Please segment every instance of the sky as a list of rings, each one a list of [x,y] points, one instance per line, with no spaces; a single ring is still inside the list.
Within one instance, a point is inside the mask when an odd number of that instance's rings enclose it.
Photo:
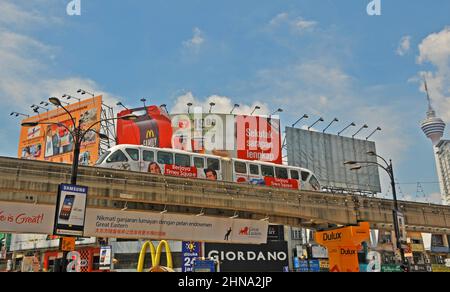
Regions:
[[[450,116],[450,2],[446,0],[412,0],[381,1],[381,16],[369,16],[366,8],[371,0],[248,0],[244,1],[192,0],[108,0],[81,0],[81,15],[67,15],[69,0],[0,0],[0,124],[0,155],[16,157],[21,120],[9,115],[13,111],[31,114],[30,105],[63,94],[75,95],[79,88],[103,95],[107,104],[114,105],[118,100],[131,107],[142,105],[140,99],[145,97],[148,104],[167,104],[170,112],[185,112],[187,102],[205,106],[214,100],[217,112],[229,112],[235,102],[241,104],[240,113],[248,113],[258,104],[263,115],[282,107],[281,117],[283,125],[290,125],[305,113],[312,117],[299,126],[307,126],[322,116],[326,121],[316,127],[323,128],[336,116],[340,121],[328,130],[336,134],[352,121],[358,125],[345,133],[350,136],[365,123],[370,127],[358,137],[363,138],[378,126],[383,129],[372,137],[381,156],[393,158],[400,199],[440,202],[439,188],[431,145],[420,129],[420,122],[426,117],[427,103],[421,79],[425,75],[437,114],[448,124]],[[390,198],[386,175],[382,172],[383,196]],[[445,138],[450,138],[446,129]]]

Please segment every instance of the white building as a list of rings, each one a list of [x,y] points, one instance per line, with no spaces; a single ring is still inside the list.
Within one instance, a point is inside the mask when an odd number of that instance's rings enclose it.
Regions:
[[[450,140],[442,140],[436,145],[437,151],[437,155],[438,159],[437,164],[440,169],[442,177],[441,190],[442,195],[444,204],[450,204]]]
[[[428,94],[428,90],[425,82],[425,88],[427,92],[428,101],[429,107],[427,113],[427,118],[422,122],[421,126],[423,131],[428,138],[432,141],[436,164],[438,177],[440,183],[440,187],[441,193],[443,199],[443,203],[446,204],[446,198],[449,198],[450,194],[445,187],[444,180],[450,180],[449,173],[442,170],[440,161],[439,156],[439,151],[438,146],[443,136],[446,125],[444,121],[436,116],[436,113],[432,107],[430,98]],[[443,176],[446,175],[446,178]]]

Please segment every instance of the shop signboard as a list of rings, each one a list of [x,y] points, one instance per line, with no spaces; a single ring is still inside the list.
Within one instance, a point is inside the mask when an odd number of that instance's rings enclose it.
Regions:
[[[432,267],[432,272],[450,272],[450,267],[444,266],[446,265],[433,264]]]
[[[310,260],[309,263],[309,268],[310,272],[320,272],[320,261],[318,260]]]
[[[216,271],[215,266],[215,261],[213,260],[209,260],[195,259],[193,263],[193,272],[203,272],[212,273]]]
[[[284,241],[284,226],[282,225],[269,225],[268,228],[268,238],[267,236],[268,241]]]
[[[65,184],[61,184],[58,189],[57,206],[55,217],[55,224],[54,235],[67,236],[83,236],[87,199],[88,189],[87,187]]]
[[[381,272],[403,272],[400,266],[401,265],[389,264],[385,264],[387,265],[382,265],[381,268]]]
[[[29,204],[6,202],[0,202],[0,232],[22,233],[45,234],[52,234],[53,229],[55,206],[43,205]]]
[[[194,261],[200,257],[200,249],[201,245],[199,242],[187,241],[183,241],[182,244],[182,272],[192,272],[193,270],[193,265]]]
[[[299,263],[299,268],[300,272],[309,272],[309,265],[307,260],[300,260]]]
[[[220,262],[220,267],[222,272],[282,272],[284,267],[289,266],[288,249],[286,241],[273,241],[260,245],[236,244],[228,244],[206,243],[205,246],[205,256],[208,258],[214,258]]]

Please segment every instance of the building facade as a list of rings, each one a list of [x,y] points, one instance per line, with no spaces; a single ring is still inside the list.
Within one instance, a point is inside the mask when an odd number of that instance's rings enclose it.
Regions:
[[[450,140],[442,140],[436,145],[437,151],[437,164],[440,169],[442,182],[441,183],[441,191],[443,199],[443,203],[447,205],[450,203]]]

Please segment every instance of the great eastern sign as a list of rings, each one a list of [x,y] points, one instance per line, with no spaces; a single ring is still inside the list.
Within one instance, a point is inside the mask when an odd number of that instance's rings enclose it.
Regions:
[[[207,258],[217,258],[220,262],[220,270],[223,272],[283,272],[284,267],[288,266],[288,252],[287,243],[284,241],[278,241],[260,245],[225,244],[215,244],[205,243],[205,254]]]

